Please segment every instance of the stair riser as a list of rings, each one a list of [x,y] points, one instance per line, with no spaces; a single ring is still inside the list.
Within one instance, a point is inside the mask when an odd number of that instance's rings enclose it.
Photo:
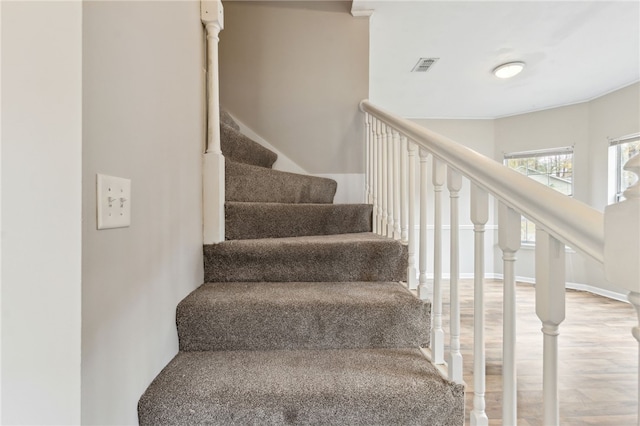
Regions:
[[[429,323],[430,303],[419,300],[398,283],[366,283],[250,283],[224,283],[206,284],[180,303],[177,310],[177,323],[181,351],[307,349],[376,348],[423,347],[429,344]]]
[[[270,282],[315,281],[319,282],[372,281],[405,281],[408,255],[406,246],[384,242],[376,242],[312,246],[286,245],[274,246],[268,249],[257,247],[231,245],[236,241],[231,241],[221,244],[204,246],[205,270],[205,282],[247,282],[266,281]]]
[[[240,203],[228,202],[225,207],[226,222],[225,233],[227,240],[270,238],[317,235],[330,235],[350,233],[370,232],[372,228],[372,206],[363,204],[355,205],[288,204],[266,203]]]
[[[444,381],[418,350],[380,350],[271,351],[180,352],[154,381],[141,398],[138,407],[140,425],[194,425],[199,424],[234,425],[427,425],[450,426],[464,424],[464,401],[463,386]]]
[[[228,161],[225,168],[225,201],[280,203],[332,203],[338,185],[334,180],[285,172]]]

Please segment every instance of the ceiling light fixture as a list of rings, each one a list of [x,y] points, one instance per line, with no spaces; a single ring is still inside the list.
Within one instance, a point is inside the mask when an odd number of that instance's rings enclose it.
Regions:
[[[511,62],[500,65],[493,70],[493,74],[497,77],[503,79],[511,78],[518,74],[523,70],[525,66],[525,62]]]

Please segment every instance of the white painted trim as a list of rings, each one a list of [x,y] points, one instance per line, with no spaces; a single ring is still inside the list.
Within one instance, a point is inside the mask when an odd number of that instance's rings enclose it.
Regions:
[[[305,169],[300,166],[262,137],[244,123],[236,118],[237,117],[227,111],[232,118],[238,125],[241,133],[264,147],[276,153],[278,157],[273,166],[274,170],[284,171],[293,173],[304,174],[310,174]]]
[[[627,294],[616,292],[600,288],[586,284],[570,282],[565,282],[565,288],[568,289],[587,292],[600,296],[611,299],[627,303],[629,303],[627,296]],[[516,276],[516,281],[522,283],[535,285],[535,278],[530,277]],[[502,279],[502,274],[494,273],[493,278],[498,280]]]
[[[357,17],[365,17],[367,18],[371,17],[375,10],[371,9],[353,9],[352,7],[351,12],[352,16]]]

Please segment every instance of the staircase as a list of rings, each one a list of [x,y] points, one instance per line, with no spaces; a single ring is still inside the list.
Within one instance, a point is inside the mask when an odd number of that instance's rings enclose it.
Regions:
[[[430,303],[416,298],[400,281],[406,279],[407,249],[399,242],[371,233],[372,207],[368,205],[332,205],[336,184],[333,180],[272,170],[277,155],[239,133],[239,126],[224,112],[221,117],[221,142],[226,161],[226,242],[204,246],[205,283],[185,298],[177,307],[177,323],[180,351],[150,385],[138,403],[140,425],[193,424],[245,425],[249,424],[422,425],[460,425],[464,423],[464,388],[443,378],[419,350],[429,342]]]

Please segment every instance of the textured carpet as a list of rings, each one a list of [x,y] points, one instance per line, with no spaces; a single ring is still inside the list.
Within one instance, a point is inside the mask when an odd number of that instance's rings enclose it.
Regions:
[[[277,159],[277,155],[273,152],[240,133],[231,126],[222,123],[220,128],[221,134],[221,149],[224,156],[227,161],[232,161],[268,168],[270,168]]]
[[[372,206],[364,204],[295,204],[267,203],[227,202],[225,208],[226,228],[226,240],[269,238],[277,238],[297,236],[324,235],[351,233],[370,232],[372,228]]]
[[[226,178],[225,197],[226,201],[264,202],[279,203],[332,203],[338,183],[330,179],[290,173],[226,160],[225,174]]]
[[[398,282],[258,282],[254,283],[214,283],[202,285],[179,304],[177,311],[177,324],[181,351],[299,349],[378,348],[418,347],[427,345],[429,340],[429,319],[430,303],[419,300]]]
[[[205,282],[217,282],[270,281],[274,282],[309,281],[335,282],[356,281],[404,281],[406,276],[407,258],[407,248],[399,242],[371,233],[337,235],[227,241],[217,244],[204,246]]]
[[[138,409],[140,425],[187,425],[206,424],[231,425],[463,425],[462,387],[444,380],[430,363],[426,361],[418,349],[343,349],[336,350],[254,351],[180,352],[152,383],[139,401]]]

